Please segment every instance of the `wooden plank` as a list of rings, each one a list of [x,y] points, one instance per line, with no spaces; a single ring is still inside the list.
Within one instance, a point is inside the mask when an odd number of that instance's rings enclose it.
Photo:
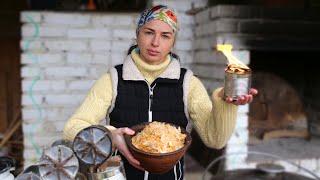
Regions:
[[[14,126],[12,127],[14,128],[9,129],[5,134],[4,138],[2,139],[0,144],[0,148],[4,148],[3,147],[8,141],[12,136],[18,129],[21,125],[22,124],[22,120],[20,119],[18,120],[17,120]]]
[[[14,13],[0,13],[2,15],[0,25],[1,23],[2,30],[0,30],[0,79],[0,133],[4,133],[7,128],[10,121],[14,118],[13,116],[19,112],[21,107],[21,89],[20,66],[20,49],[19,45],[20,33],[20,28],[19,19],[18,13]],[[4,33],[4,31],[10,31],[11,34],[9,38],[7,33]]]
[[[6,93],[7,87],[7,80],[6,73],[4,72],[0,72],[0,87],[3,87],[1,88],[0,89],[0,133],[4,133],[7,127],[8,123],[7,118],[8,120],[8,113],[7,108],[8,110],[7,103],[7,91]]]

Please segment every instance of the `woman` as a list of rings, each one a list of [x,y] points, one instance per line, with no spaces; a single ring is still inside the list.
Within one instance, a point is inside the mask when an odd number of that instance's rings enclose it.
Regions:
[[[122,64],[114,67],[105,75],[98,80],[92,88],[83,103],[77,111],[68,121],[64,130],[64,135],[66,139],[72,140],[80,130],[94,124],[98,124],[107,115],[108,124],[107,128],[111,131],[115,146],[123,156],[127,178],[136,180],[143,179],[161,179],[165,180],[176,179],[183,179],[183,157],[173,169],[166,173],[159,175],[148,173],[141,168],[139,162],[135,159],[129,151],[124,141],[124,134],[134,134],[134,131],[128,128],[139,123],[155,120],[168,122],[182,127],[188,129],[192,122],[193,127],[198,133],[205,144],[209,147],[218,149],[224,147],[232,134],[234,128],[237,111],[237,105],[243,105],[251,102],[254,94],[258,94],[255,89],[251,89],[250,94],[242,96],[236,102],[231,98],[223,99],[223,88],[219,88],[213,92],[211,101],[206,90],[200,80],[193,76],[192,72],[181,67],[176,55],[171,53],[173,49],[178,30],[177,22],[177,18],[173,10],[165,6],[161,5],[148,9],[142,13],[136,30],[137,40],[137,45],[129,49],[129,54]]]

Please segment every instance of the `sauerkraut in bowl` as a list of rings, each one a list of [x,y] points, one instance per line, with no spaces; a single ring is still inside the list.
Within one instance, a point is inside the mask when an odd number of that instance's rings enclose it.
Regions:
[[[162,122],[154,121],[145,126],[145,127],[142,131],[138,132],[135,136],[133,136],[131,140],[133,145],[137,148],[143,151],[150,153],[167,153],[175,151],[183,147],[185,143],[186,134],[182,133],[180,127],[176,127],[172,125]]]
[[[130,151],[134,158],[140,162],[140,166],[150,173],[161,174],[167,172],[174,167],[183,156],[191,144],[192,140],[191,135],[183,128],[172,124],[154,121],[155,122],[147,122],[135,125],[129,128],[135,131],[134,135],[125,134],[124,137],[126,143]]]

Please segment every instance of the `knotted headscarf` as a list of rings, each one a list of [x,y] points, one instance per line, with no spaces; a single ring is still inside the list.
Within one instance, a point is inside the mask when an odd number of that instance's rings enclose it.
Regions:
[[[141,13],[140,20],[139,18],[138,25],[136,31],[137,35],[138,34],[142,26],[149,21],[155,19],[163,21],[170,25],[174,32],[176,34],[178,30],[177,18],[176,14],[173,9],[163,5],[157,5],[157,6],[147,9]]]

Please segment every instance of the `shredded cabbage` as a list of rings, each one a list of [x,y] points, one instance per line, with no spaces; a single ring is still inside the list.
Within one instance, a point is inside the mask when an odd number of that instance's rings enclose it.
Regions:
[[[182,133],[180,127],[177,128],[169,124],[168,124],[161,122],[154,121],[150,123],[143,129],[143,130],[133,137],[132,138],[132,144],[137,148],[146,152],[153,153],[165,153],[172,152],[179,149],[184,146],[186,136],[187,135]]]

